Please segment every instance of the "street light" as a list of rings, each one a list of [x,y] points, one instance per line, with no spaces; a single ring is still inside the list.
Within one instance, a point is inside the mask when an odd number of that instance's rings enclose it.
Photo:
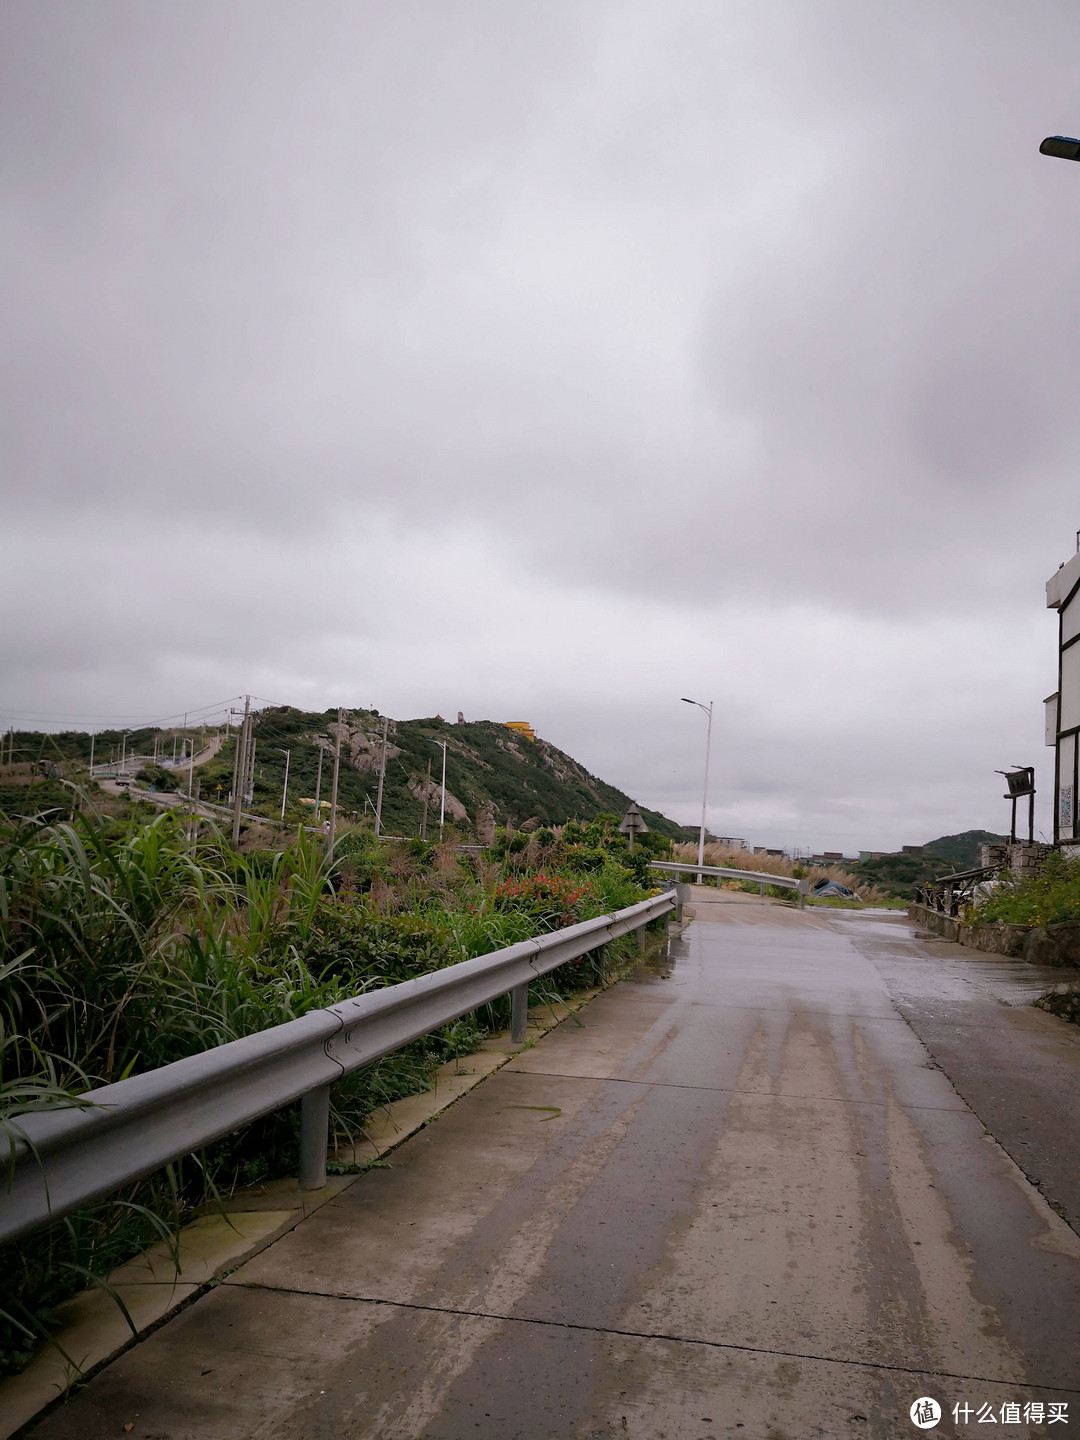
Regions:
[[[284,779],[282,805],[281,806],[281,821],[284,822],[286,805],[287,789],[291,751],[290,749],[283,750],[279,747],[275,747],[279,753],[284,753],[286,756],[286,766]]]
[[[443,751],[442,770],[441,804],[440,809],[440,843],[443,838],[443,832],[445,812],[446,790],[446,758],[448,742],[429,738],[429,743],[441,746]]]
[[[710,701],[707,706],[703,703],[682,696],[682,702],[697,706],[708,716],[705,765],[702,810],[698,852],[698,865],[702,866],[704,862],[704,853],[706,829],[706,815],[711,738],[711,728],[714,702]]]
[[[1044,139],[1040,146],[1040,153],[1052,157],[1076,161],[1080,161],[1080,140],[1074,138],[1062,136],[1051,136]]]

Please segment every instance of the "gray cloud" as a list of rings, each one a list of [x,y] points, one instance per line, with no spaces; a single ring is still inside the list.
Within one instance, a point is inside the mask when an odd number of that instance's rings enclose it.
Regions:
[[[600,772],[693,814],[694,742],[669,754],[667,690],[731,695],[730,824],[789,827],[812,843],[910,838],[912,824],[964,825],[997,782],[983,774],[992,749],[1037,746],[1040,696],[1052,687],[1052,634],[1040,590],[1080,520],[1074,471],[1080,306],[1070,279],[1080,176],[1034,153],[1043,133],[1078,127],[1075,6],[935,5],[630,3],[197,3],[185,5],[12,3],[0,18],[0,297],[7,319],[0,355],[6,564],[4,656],[11,709],[172,711],[197,686],[322,702],[326,695],[429,709],[526,707]],[[645,635],[666,653],[644,657],[632,686],[604,658],[632,666]],[[1004,695],[1001,650],[1024,646]],[[823,695],[845,720],[818,723]],[[912,777],[934,773],[930,801]]]

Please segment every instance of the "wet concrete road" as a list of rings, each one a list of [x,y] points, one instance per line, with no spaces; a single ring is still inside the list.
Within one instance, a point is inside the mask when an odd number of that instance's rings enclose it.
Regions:
[[[665,959],[609,992],[492,1077],[395,1153],[393,1169],[372,1171],[109,1368],[32,1431],[41,1440],[239,1440],[243,1437],[376,1440],[705,1440],[709,1437],[893,1437],[918,1433],[908,1417],[916,1396],[935,1396],[945,1411],[937,1435],[1046,1435],[1047,1424],[1001,1423],[1003,1404],[1065,1404],[1080,1425],[1080,1240],[1009,1157],[919,1039],[914,1009],[931,1025],[947,967],[896,918],[795,910],[713,891]],[[1043,1086],[1042,1108],[1076,1087],[1080,1055],[1068,1027],[1048,1017],[1037,1038],[1068,1035],[1052,1062],[1049,1046],[1024,1083]],[[952,1405],[970,1405],[969,1423],[953,1425]],[[975,1418],[989,1404],[997,1428]]]

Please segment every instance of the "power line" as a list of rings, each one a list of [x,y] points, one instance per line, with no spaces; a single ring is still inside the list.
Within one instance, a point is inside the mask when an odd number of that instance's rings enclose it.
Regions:
[[[110,722],[117,728],[149,728],[153,726],[163,727],[171,721],[198,718],[225,710],[241,697],[229,697],[228,699],[162,716],[135,717],[129,712],[119,714],[27,711],[13,710],[0,710],[0,720],[28,720],[54,724],[77,721],[101,723]]]

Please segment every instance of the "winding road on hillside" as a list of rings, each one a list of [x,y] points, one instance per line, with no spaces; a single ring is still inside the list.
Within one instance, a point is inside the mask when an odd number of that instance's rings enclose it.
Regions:
[[[39,1440],[345,1440],[703,1440],[915,1436],[910,1406],[927,1396],[942,1409],[937,1435],[1053,1436],[1050,1414],[1080,1415],[1080,1189],[1074,1140],[1080,1120],[1080,1032],[1026,1003],[1059,975],[917,937],[906,918],[882,912],[801,911],[736,893],[697,890],[689,923],[636,972],[508,1063],[392,1154],[392,1168],[371,1170],[124,1355],[30,1431]]]

